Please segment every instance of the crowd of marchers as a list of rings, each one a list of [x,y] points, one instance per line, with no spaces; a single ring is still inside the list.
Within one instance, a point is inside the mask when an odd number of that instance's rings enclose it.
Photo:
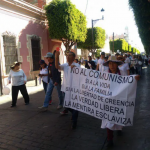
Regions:
[[[122,55],[117,53],[114,55],[110,55],[106,57],[104,52],[102,52],[100,58],[93,60],[91,55],[88,58],[88,60],[80,60],[76,59],[76,55],[74,51],[71,50],[67,55],[67,63],[61,64],[59,62],[59,58],[60,52],[56,50],[52,53],[48,52],[46,56],[45,56],[47,63],[43,60],[39,60],[40,71],[39,76],[39,82],[43,83],[43,88],[45,92],[45,96],[42,107],[37,108],[41,111],[46,111],[48,110],[48,106],[52,104],[53,99],[52,98],[52,94],[54,87],[56,88],[59,100],[59,103],[57,107],[58,110],[64,107],[63,106],[65,95],[65,90],[68,74],[68,70],[71,66],[71,68],[75,67],[79,67],[96,70],[102,72],[107,72],[124,76],[135,75],[135,79],[139,81],[141,74],[142,76],[142,68],[144,64],[148,66],[149,60],[148,56],[133,55],[127,54]],[[18,92],[20,91],[23,96],[25,103],[25,105],[29,105],[30,101],[30,100],[26,87],[27,78],[22,69],[20,69],[20,62],[14,62],[14,63],[11,67],[8,79],[9,83],[11,83],[12,87],[12,102],[11,107],[15,109],[17,102]],[[115,124],[112,123],[107,120],[102,120],[101,128],[106,129],[107,129],[107,146],[110,146],[109,147],[113,146],[113,131],[117,131],[118,135],[122,135],[122,126]],[[71,122],[71,127],[72,129],[76,129],[77,125],[78,115],[78,111],[70,108],[64,108],[65,109],[59,113],[62,115],[67,115],[69,111],[70,112],[72,113]],[[61,74],[63,71],[63,81],[61,78]]]

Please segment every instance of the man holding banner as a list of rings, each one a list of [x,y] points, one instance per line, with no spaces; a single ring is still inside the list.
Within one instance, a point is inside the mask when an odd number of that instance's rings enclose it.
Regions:
[[[107,62],[104,63],[104,65],[109,67],[109,72],[102,72],[88,69],[78,68],[76,67],[72,69],[69,67],[68,72],[67,80],[65,84],[65,96],[64,107],[74,109],[95,117],[99,119],[102,119],[102,123],[101,128],[107,128],[107,146],[109,147],[113,146],[113,130],[122,130],[122,126],[129,126],[133,125],[133,119],[135,102],[136,92],[136,88],[137,80],[139,80],[139,76],[131,75],[133,76],[122,76],[119,71],[118,66],[124,62],[117,60],[115,56],[110,56]]]
[[[62,92],[64,92],[64,96],[65,98],[65,93],[66,85],[68,78],[68,71],[71,66],[71,68],[76,67],[80,67],[80,65],[79,64],[74,62],[76,56],[74,52],[75,51],[70,51],[67,56],[67,63],[60,65],[59,65],[58,61],[59,63],[59,54],[60,54],[58,50],[55,55],[55,65],[57,69],[63,71],[64,75],[63,73],[63,81],[61,89]],[[74,109],[68,108],[64,108],[66,109],[62,112],[60,113],[63,115],[68,114],[68,112],[69,110],[72,114],[72,124],[71,128],[74,129],[76,128],[78,115],[78,111]]]

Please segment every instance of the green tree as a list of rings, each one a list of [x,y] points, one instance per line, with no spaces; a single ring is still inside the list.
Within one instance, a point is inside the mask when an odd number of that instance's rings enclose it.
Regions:
[[[135,19],[136,24],[138,28],[138,30],[140,37],[145,49],[145,51],[148,55],[150,52],[150,1],[148,0],[129,0],[129,4],[131,7],[133,11]]]
[[[138,50],[135,52],[138,54],[140,54],[140,51]]]
[[[101,56],[100,55],[101,50],[97,50],[95,54],[96,59],[97,58]]]
[[[126,40],[122,39],[118,39],[114,40],[114,52],[118,52],[116,51],[119,50],[122,52],[128,52],[128,42],[127,44]],[[113,50],[113,41],[111,41],[109,42],[110,46],[110,49]]]
[[[106,35],[105,34],[105,30],[99,27],[94,27],[93,30],[94,44],[94,49],[96,49],[103,48],[105,44]],[[91,50],[93,45],[92,42],[92,28],[88,28],[87,31],[87,37],[85,41],[86,42],[79,42],[78,45],[79,48]]]
[[[128,45],[128,52],[131,53],[133,51],[131,49],[131,45]]]
[[[133,54],[137,53],[136,52],[136,48],[132,47],[131,49]]]
[[[53,0],[52,2],[45,6],[46,14],[48,22],[49,28],[49,32],[50,38],[55,39],[62,40],[66,48],[66,52],[64,53],[68,53],[73,45],[78,41],[80,42],[84,42],[86,38],[87,29],[86,26],[87,25],[86,18],[83,13],[82,13],[77,9],[75,5],[72,4],[70,0]]]

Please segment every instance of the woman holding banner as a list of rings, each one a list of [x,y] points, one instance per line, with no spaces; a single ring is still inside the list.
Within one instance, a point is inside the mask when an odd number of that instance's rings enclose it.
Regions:
[[[106,128],[107,130],[107,147],[112,147],[113,145],[113,132],[114,130],[118,130],[120,132],[118,132],[120,135],[122,128],[122,126],[120,125],[115,124],[110,122],[109,121],[104,119],[105,120],[102,120],[101,128],[104,128],[102,129]],[[114,56],[110,56],[108,60],[108,61],[103,64],[104,66],[108,66],[109,68],[109,73],[121,75],[120,70],[119,71],[118,66],[123,64],[123,62],[119,60],[116,60],[118,59]],[[135,76],[135,79],[138,80],[139,80],[139,76]]]

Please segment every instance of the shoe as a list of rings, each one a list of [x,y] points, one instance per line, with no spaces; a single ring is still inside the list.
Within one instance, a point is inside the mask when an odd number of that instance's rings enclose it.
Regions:
[[[62,105],[58,105],[57,109],[61,109],[63,106]]]
[[[73,130],[76,129],[77,125],[77,123],[72,123],[71,129]]]
[[[44,112],[48,110],[48,109],[49,108],[45,107],[42,106],[37,108],[41,109],[39,110]]]
[[[52,100],[50,100],[49,105],[52,105]]]
[[[62,115],[67,115],[69,113],[67,112],[69,111],[65,110],[59,113]]]
[[[29,101],[28,103],[25,103],[25,105],[29,105]]]
[[[109,140],[111,141],[107,141],[106,146],[108,148],[110,148],[114,146],[113,140]]]
[[[16,105],[12,105],[10,106],[11,108],[16,107]]]

